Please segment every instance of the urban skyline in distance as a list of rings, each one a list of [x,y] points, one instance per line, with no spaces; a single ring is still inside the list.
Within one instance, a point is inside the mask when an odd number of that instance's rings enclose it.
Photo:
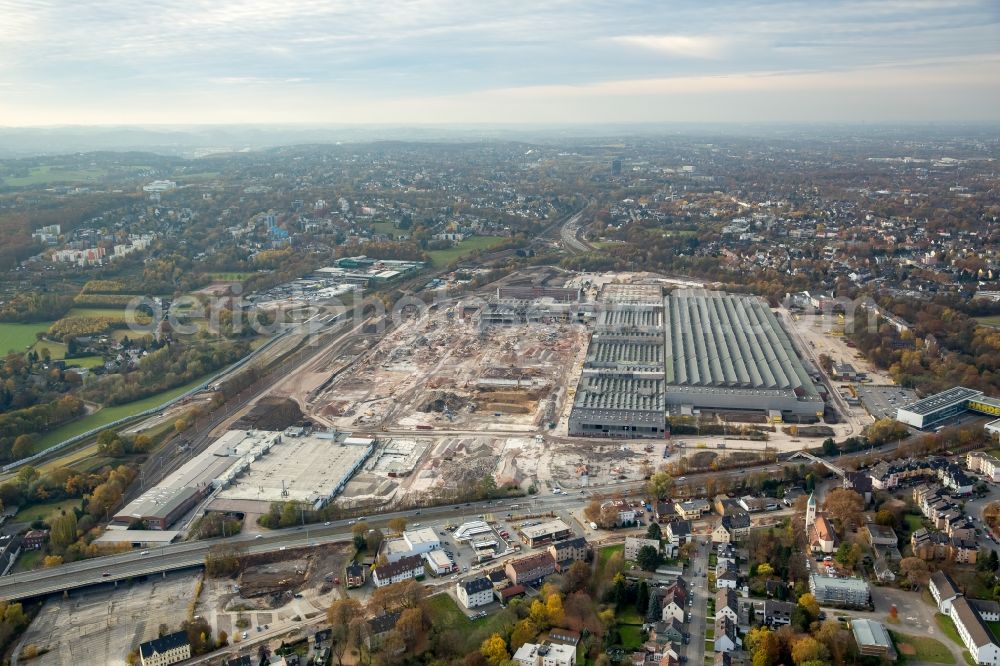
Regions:
[[[609,6],[605,3],[517,2],[494,6],[448,0],[419,2],[185,2],[80,4],[61,2],[22,3],[2,0],[0,12],[0,126],[214,124],[527,124],[706,122],[995,122],[1000,101],[998,84],[1000,7],[988,0],[860,2],[639,2]]]

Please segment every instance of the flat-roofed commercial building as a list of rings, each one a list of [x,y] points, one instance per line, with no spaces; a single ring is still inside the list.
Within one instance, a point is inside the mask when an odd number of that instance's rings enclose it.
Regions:
[[[883,625],[877,621],[861,618],[851,619],[851,629],[861,655],[877,657],[893,662],[897,657],[891,640]]]
[[[534,525],[521,527],[520,533],[523,542],[531,547],[534,547],[569,538],[573,535],[571,528],[566,523],[559,519],[555,519]]]
[[[905,406],[898,408],[896,417],[898,421],[919,429],[926,429],[946,420],[954,417],[968,410],[970,400],[982,396],[983,392],[959,386],[946,390]]]

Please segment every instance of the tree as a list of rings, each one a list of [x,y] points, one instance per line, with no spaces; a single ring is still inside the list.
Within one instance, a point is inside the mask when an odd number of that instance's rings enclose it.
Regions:
[[[647,530],[646,534],[646,538],[650,539],[659,540],[662,538],[662,532],[659,524],[655,522],[651,522]]]
[[[425,624],[423,611],[419,608],[408,608],[403,611],[398,619],[394,630],[398,632],[409,652],[416,652],[415,647],[424,635]]]
[[[564,620],[564,610],[561,596],[557,593],[552,593],[546,599],[546,614],[548,619],[548,623],[553,626],[561,626]]]
[[[649,597],[650,597],[648,584],[643,580],[639,585],[635,603],[637,611],[640,613],[644,613],[648,610],[649,604]]]
[[[49,568],[59,566],[63,564],[63,557],[60,555],[46,555],[43,559],[43,568]]]
[[[793,662],[800,666],[808,662],[815,661],[821,661],[826,658],[826,651],[824,646],[815,638],[811,636],[803,636],[795,641],[792,645],[791,650]]]
[[[540,631],[539,627],[532,620],[530,616],[521,620],[515,625],[510,638],[511,649],[515,650],[524,644],[533,641]]]
[[[498,666],[502,663],[510,660],[510,655],[507,649],[506,643],[500,634],[495,633],[481,643],[480,650],[481,654],[485,657],[491,666]]]
[[[369,530],[365,537],[365,542],[368,553],[377,553],[384,539],[383,533],[377,529]]]
[[[758,576],[769,576],[774,574],[774,570],[772,565],[767,562],[763,562],[757,565],[756,572]]]
[[[666,472],[658,472],[649,479],[646,485],[647,493],[657,500],[667,499],[674,490],[675,484],[673,477]]]
[[[812,593],[805,593],[799,597],[798,605],[803,608],[811,622],[818,619],[821,611],[819,604],[815,597]]]
[[[390,532],[398,534],[402,533],[406,528],[407,524],[407,520],[402,517],[396,517],[388,520],[388,527]]]
[[[766,627],[757,627],[750,630],[746,635],[744,642],[745,647],[752,655],[752,666],[775,666],[779,656],[779,643],[774,633]]]
[[[601,501],[595,498],[588,503],[583,512],[588,521],[598,523],[601,519]]]
[[[837,487],[829,492],[824,503],[824,508],[827,514],[841,525],[842,529],[847,529],[860,524],[864,507],[864,499],[860,494],[852,490]]]
[[[591,567],[582,561],[574,561],[564,576],[563,575],[562,589],[564,593],[568,594],[586,589],[590,581],[591,573]]]
[[[927,562],[917,557],[908,557],[901,560],[899,566],[901,575],[912,585],[917,585],[922,586],[927,584],[929,579],[929,571]]]
[[[652,546],[648,545],[640,548],[636,555],[636,563],[644,570],[649,571],[653,571],[659,566],[661,559],[658,549]]]
[[[330,626],[331,634],[331,650],[336,657],[338,665],[342,665],[342,658],[351,645],[354,639],[351,622],[354,618],[362,616],[363,608],[358,600],[351,598],[342,598],[334,601],[327,610],[327,620]]]
[[[72,511],[68,513],[63,513],[55,518],[50,525],[51,530],[50,534],[51,544],[54,550],[61,552],[77,539],[77,521],[76,514]]]
[[[224,630],[220,630],[218,636],[218,643],[220,647],[224,647],[228,645],[228,633]]]

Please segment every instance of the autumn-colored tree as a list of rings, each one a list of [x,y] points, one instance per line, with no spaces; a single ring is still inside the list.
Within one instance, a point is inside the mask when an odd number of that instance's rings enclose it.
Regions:
[[[824,660],[827,656],[825,646],[815,638],[807,635],[799,638],[792,644],[791,649],[792,658],[795,664],[801,666],[808,662]]]
[[[819,604],[815,597],[812,593],[805,593],[799,597],[798,604],[802,607],[809,617],[810,621],[814,621],[818,619],[821,611]]]
[[[745,648],[752,656],[752,666],[775,666],[778,660],[780,647],[777,638],[771,630],[766,627],[754,627],[746,635],[744,641]]]
[[[361,617],[363,613],[362,605],[357,599],[349,598],[342,598],[334,601],[327,610],[327,621],[330,625],[331,635],[331,651],[337,659],[338,665],[342,665],[342,658],[354,641],[354,635],[352,631],[352,620],[357,617]]]
[[[49,568],[59,566],[63,564],[63,557],[59,555],[46,555],[43,559],[43,568]]]
[[[832,490],[827,494],[824,504],[824,509],[829,516],[840,524],[844,530],[849,529],[860,524],[864,507],[864,499],[858,492],[843,488],[837,488]]]
[[[523,644],[533,641],[541,630],[532,620],[530,617],[523,619],[516,623],[510,637],[510,645],[512,650],[516,650]]]
[[[674,478],[669,474],[665,472],[658,472],[652,475],[646,485],[646,490],[649,495],[658,500],[668,499],[675,488]]]
[[[546,599],[546,612],[549,625],[558,627],[561,626],[564,620],[564,610],[562,601],[562,597],[558,594],[550,594]]]
[[[425,636],[425,618],[422,609],[415,607],[403,610],[398,619],[395,628],[403,640],[408,652],[413,653],[419,653],[417,646]]]
[[[563,591],[567,594],[579,591],[585,590],[589,584],[591,575],[591,568],[587,563],[575,560],[563,577],[562,586]]]
[[[491,666],[498,666],[502,663],[510,660],[510,653],[508,652],[506,643],[500,634],[495,633],[481,643],[480,651],[487,660]]]
[[[407,520],[402,517],[396,517],[388,520],[388,527],[390,531],[397,534],[402,533],[406,529],[407,525]]]
[[[765,562],[761,562],[757,567],[756,571],[758,576],[769,576],[774,574],[774,570],[772,564]]]
[[[922,586],[927,584],[930,576],[927,562],[917,557],[908,557],[901,560],[899,566],[901,575],[912,585],[918,585]]]

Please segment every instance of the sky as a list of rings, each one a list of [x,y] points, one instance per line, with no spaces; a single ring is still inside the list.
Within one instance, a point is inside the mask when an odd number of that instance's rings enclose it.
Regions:
[[[1000,121],[1000,3],[996,0],[809,0],[805,1],[661,0],[651,2],[567,0],[72,0],[0,0],[0,126],[202,124],[561,124],[711,122],[963,123]]]

